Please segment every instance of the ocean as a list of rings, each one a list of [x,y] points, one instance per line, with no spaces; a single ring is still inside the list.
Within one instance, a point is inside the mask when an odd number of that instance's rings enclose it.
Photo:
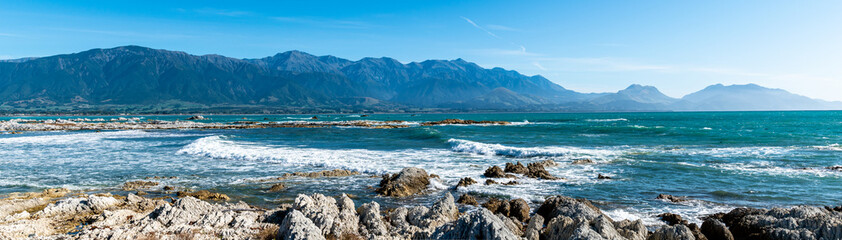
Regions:
[[[125,193],[119,187],[125,182],[155,176],[178,177],[160,180],[163,185],[217,191],[231,196],[233,201],[242,201],[267,208],[290,202],[300,193],[321,193],[331,196],[349,192],[358,204],[375,200],[386,206],[429,204],[448,191],[457,196],[466,193],[486,197],[523,198],[537,205],[548,196],[561,195],[592,200],[614,220],[639,219],[650,225],[662,224],[654,215],[667,212],[676,213],[698,223],[698,217],[739,207],[766,207],[804,205],[842,205],[842,172],[825,168],[842,164],[842,112],[829,111],[803,112],[695,112],[673,113],[521,113],[443,114],[301,115],[211,115],[202,122],[274,121],[403,120],[416,123],[454,118],[476,120],[499,120],[513,122],[508,125],[475,125],[413,126],[399,129],[375,129],[347,127],[189,130],[58,131],[0,135],[0,194],[60,187],[93,192]],[[379,175],[397,172],[406,167],[419,167],[442,177],[432,183],[428,194],[403,198],[378,197],[373,191],[380,181]],[[550,159],[561,164],[546,170],[564,180],[517,179],[518,185],[484,185],[483,173],[489,166],[519,161],[525,164]],[[362,172],[359,176],[328,178],[293,178],[284,181],[288,188],[280,192],[266,192],[271,183],[260,181],[292,172],[325,170],[344,169]],[[692,201],[673,203],[655,199],[660,194],[688,196]],[[471,177],[481,183],[458,189],[452,188],[462,177]],[[142,119],[182,120],[189,116],[135,116]],[[0,120],[21,119],[70,119],[74,117],[0,117]],[[570,164],[575,160],[590,159],[594,164]],[[89,118],[113,118],[130,116],[85,116]],[[599,173],[612,179],[597,179]]]

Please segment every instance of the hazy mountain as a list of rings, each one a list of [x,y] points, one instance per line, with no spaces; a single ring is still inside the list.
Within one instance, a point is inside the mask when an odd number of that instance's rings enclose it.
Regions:
[[[727,86],[720,84],[709,86],[702,90],[685,96],[678,102],[675,103],[671,108],[676,110],[705,111],[729,111],[752,110],[823,110],[842,109],[842,103],[838,102],[830,102],[808,98],[804,96],[793,94],[784,90],[767,88],[753,84],[741,85],[731,85]]]
[[[763,88],[755,85],[741,86],[712,86],[678,100],[664,95],[654,87],[635,85],[615,93],[581,93],[566,89],[540,76],[528,76],[500,68],[486,69],[465,60],[430,60],[404,64],[392,58],[365,58],[353,61],[332,56],[316,56],[298,51],[290,51],[259,59],[238,59],[217,55],[192,55],[182,52],[153,49],[136,46],[126,46],[107,49],[94,49],[78,53],[26,59],[0,61],[0,112],[101,112],[106,111],[146,112],[213,111],[232,112],[255,111],[284,112],[392,111],[473,111],[478,110],[531,111],[626,111],[814,109],[841,108],[839,103],[829,103],[791,94],[782,90]]]

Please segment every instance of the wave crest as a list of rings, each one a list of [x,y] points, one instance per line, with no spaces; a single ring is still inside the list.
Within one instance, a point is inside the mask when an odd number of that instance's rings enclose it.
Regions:
[[[514,147],[497,144],[491,144],[459,139],[449,139],[448,141],[451,145],[451,150],[458,152],[470,153],[482,155],[494,155],[518,158],[547,157],[561,157],[573,159],[586,157],[599,159],[603,159],[612,156],[618,155],[618,151],[591,149],[587,149],[572,147],[553,146],[537,147]]]

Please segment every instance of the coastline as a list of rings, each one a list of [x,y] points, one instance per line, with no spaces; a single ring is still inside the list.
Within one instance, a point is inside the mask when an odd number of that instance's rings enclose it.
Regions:
[[[545,201],[531,205],[522,199],[475,198],[469,194],[453,195],[455,189],[465,185],[480,184],[467,179],[443,192],[428,191],[429,180],[437,177],[420,169],[408,168],[398,173],[384,175],[381,182],[372,193],[385,198],[397,198],[421,194],[438,194],[440,199],[428,206],[407,205],[394,208],[382,208],[376,201],[355,203],[352,196],[337,192],[335,198],[319,194],[300,193],[292,203],[280,204],[272,208],[260,208],[241,202],[231,202],[226,195],[205,191],[190,191],[170,187],[163,190],[148,190],[155,177],[147,181],[126,182],[122,188],[138,192],[119,195],[108,193],[73,192],[65,189],[47,189],[42,192],[14,193],[0,198],[0,239],[184,239],[464,239],[469,238],[488,239],[719,239],[839,239],[842,235],[842,208],[803,206],[767,209],[741,208],[704,217],[702,224],[690,223],[677,214],[667,213],[659,215],[664,225],[645,226],[641,220],[614,221],[590,201],[562,196],[548,196]],[[281,178],[298,177],[319,178],[354,175],[359,173],[334,170],[319,172],[290,174]],[[659,199],[672,202],[689,201],[683,197],[663,195]],[[142,196],[157,191],[168,196],[149,198]],[[505,180],[507,176],[498,176],[491,170],[489,179]],[[506,168],[512,171],[521,171],[514,165]]]

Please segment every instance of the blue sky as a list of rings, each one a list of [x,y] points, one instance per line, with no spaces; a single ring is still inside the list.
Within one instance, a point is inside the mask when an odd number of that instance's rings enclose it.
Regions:
[[[715,83],[734,84],[754,83],[827,100],[842,100],[842,13],[842,1],[483,1],[177,1],[0,1],[0,59],[50,55],[126,45],[136,45],[182,51],[197,55],[214,53],[237,58],[259,58],[290,50],[300,50],[317,55],[333,55],[354,60],[364,57],[392,57],[404,62],[462,58],[485,67],[502,67],[530,75],[539,74],[569,89],[586,92],[614,92],[634,83],[656,86],[669,96],[679,97]]]

